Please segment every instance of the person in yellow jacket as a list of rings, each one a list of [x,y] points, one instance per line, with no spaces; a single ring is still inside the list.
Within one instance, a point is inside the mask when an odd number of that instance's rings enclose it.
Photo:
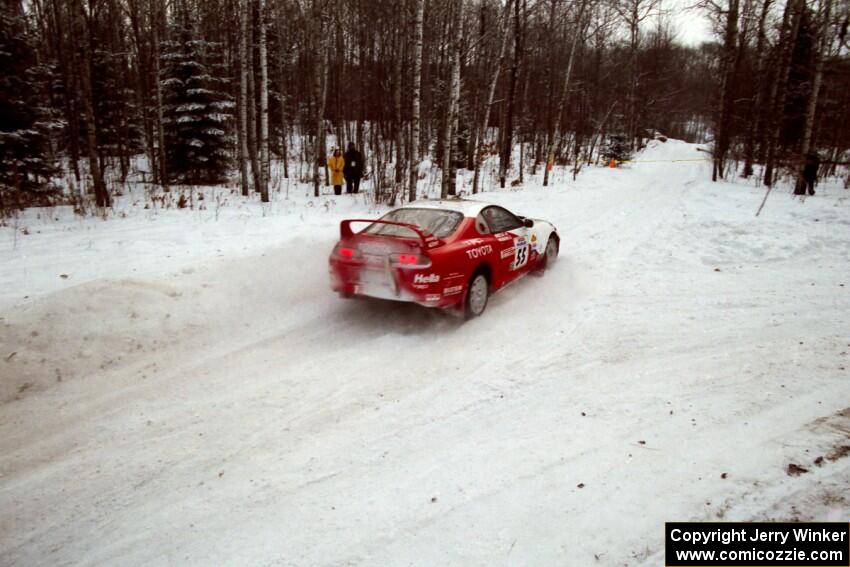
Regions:
[[[345,166],[345,161],[339,149],[335,148],[332,156],[328,157],[327,164],[331,172],[331,180],[334,190],[335,195],[341,195],[342,186],[344,182],[343,170]]]

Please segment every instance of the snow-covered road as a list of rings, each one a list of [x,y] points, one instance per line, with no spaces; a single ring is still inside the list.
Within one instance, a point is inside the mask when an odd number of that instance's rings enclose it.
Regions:
[[[124,260],[95,264],[120,249],[85,249],[86,236],[53,228],[1,253],[0,281],[7,283],[0,332],[0,566],[125,565],[361,566],[662,564],[664,521],[777,518],[849,518],[850,458],[840,458],[840,447],[850,445],[850,202],[841,188],[826,187],[803,205],[776,193],[759,219],[753,217],[762,192],[746,185],[710,184],[703,163],[651,161],[700,157],[694,146],[674,141],[652,147],[631,168],[587,170],[573,183],[480,195],[526,215],[553,220],[562,234],[561,260],[544,278],[527,278],[494,296],[483,318],[466,323],[419,307],[375,301],[342,301],[327,290],[326,254],[336,239],[337,220],[360,205],[256,221],[266,245],[243,246],[240,254],[213,252],[233,245],[235,221],[207,229],[207,256],[165,262],[158,273],[156,249],[132,259],[149,226],[170,226],[174,216],[139,225],[137,236],[122,234]],[[97,229],[99,247],[134,221],[115,219]],[[787,476],[789,462],[809,468],[807,475]],[[191,225],[173,231],[182,239]]]

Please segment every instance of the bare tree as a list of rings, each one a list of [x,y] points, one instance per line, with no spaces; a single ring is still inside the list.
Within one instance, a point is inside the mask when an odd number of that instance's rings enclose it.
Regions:
[[[402,36],[401,29],[396,32],[395,45],[395,56],[393,64],[393,94],[394,120],[395,170],[395,176],[392,194],[390,204],[394,204],[396,196],[402,185],[404,169],[403,152],[402,96],[403,83],[402,78],[403,55]]]
[[[628,135],[632,149],[636,148],[636,143],[638,136],[638,120],[637,93],[641,72],[639,54],[641,42],[641,24],[649,18],[658,15],[660,8],[661,0],[615,0],[614,7],[628,28],[628,47],[629,59],[627,68],[628,76],[628,88],[625,105]]]
[[[249,0],[240,0],[239,11],[240,28],[239,41],[239,64],[240,74],[238,142],[239,148],[239,164],[242,195],[248,197],[250,189],[249,185],[248,166],[249,157],[248,152],[248,71],[248,36]]]
[[[169,175],[167,169],[165,153],[165,138],[163,122],[163,96],[160,75],[160,61],[161,51],[159,31],[164,22],[165,16],[164,0],[151,0],[152,4],[153,17],[151,22],[153,46],[153,76],[156,104],[156,127],[158,142],[157,149],[160,172],[159,179],[164,191],[169,193]]]
[[[410,167],[408,191],[408,201],[414,201],[417,196],[418,169],[420,161],[419,144],[421,135],[420,118],[422,61],[424,14],[424,6],[425,0],[416,0],[416,13],[414,27],[414,42],[412,104],[411,142],[410,161]]]
[[[773,187],[777,153],[787,95],[794,45],[797,40],[802,12],[805,7],[805,0],[788,0],[785,7],[778,45],[779,51],[778,57],[779,61],[775,68],[770,89],[771,94],[769,104],[770,120],[766,135],[767,151],[763,176],[763,183],[769,187]],[[765,195],[765,201],[769,193],[769,189]]]
[[[765,88],[763,82],[767,57],[766,51],[767,45],[766,22],[773,0],[762,0],[760,14],[757,27],[757,37],[754,55],[756,59],[754,80],[755,90],[753,95],[752,118],[749,122],[749,127],[745,147],[744,166],[742,175],[746,178],[753,174],[753,162],[755,158],[756,141],[762,137],[764,111],[763,106]]]
[[[802,12],[805,8],[805,0],[789,0],[785,6],[779,41],[779,65],[776,66],[771,86],[770,107],[771,117],[767,133],[767,154],[763,178],[763,182],[768,188],[756,213],[758,217],[775,183],[774,174],[776,155],[778,149],[785,106],[788,90],[789,77],[794,48],[798,36]]]
[[[451,76],[447,109],[447,114],[443,139],[443,169],[442,174],[441,197],[445,199],[448,195],[456,193],[451,183],[454,160],[457,132],[455,126],[459,109],[460,89],[460,71],[462,55],[463,19],[463,0],[456,0],[454,7],[455,22],[452,55]]]
[[[504,63],[511,28],[509,24],[512,0],[507,0],[503,9],[500,25],[501,36],[498,59],[491,75],[487,92],[487,96],[480,127],[476,132],[472,142],[475,149],[475,156],[472,191],[473,194],[478,192],[480,179],[480,170],[484,155],[483,139],[485,140],[500,73]],[[482,139],[479,143],[479,134]]]
[[[74,12],[74,27],[76,40],[81,49],[81,59],[78,59],[78,66],[77,71],[80,77],[83,105],[86,124],[86,135],[89,170],[93,182],[96,202],[97,207],[111,207],[111,197],[106,187],[98,153],[97,135],[98,127],[94,112],[91,72],[93,64],[92,62],[90,25],[82,0],[74,0],[73,4]]]
[[[553,125],[560,131],[564,120],[569,101],[571,80],[578,44],[582,34],[582,24],[584,16],[589,0],[578,0],[578,6],[573,35],[568,58],[558,105],[557,119]],[[547,141],[547,167],[544,172],[544,186],[548,186],[549,174],[548,164],[554,162],[554,140],[552,136]]]
[[[811,150],[814,125],[823,80],[824,64],[828,51],[833,39],[830,28],[832,7],[832,0],[821,0],[819,4],[817,40],[815,59],[815,69],[812,81],[812,86],[806,109],[803,137],[800,150],[798,173],[795,189],[795,194],[801,195],[805,194],[804,168],[806,159]]]
[[[502,137],[502,142],[500,156],[500,167],[499,171],[500,187],[505,188],[507,173],[510,166],[511,156],[513,148],[514,118],[517,94],[517,87],[522,56],[522,26],[520,4],[520,0],[514,0],[514,46],[511,70],[504,123],[504,133]]]
[[[254,16],[255,10],[258,5],[259,0],[249,0],[246,5],[248,22],[246,42],[248,46],[247,105],[247,134],[248,154],[250,159],[254,190],[261,193],[263,184],[263,172],[260,159],[259,140],[260,135],[258,122],[257,101],[257,91],[256,64],[255,56],[256,52]]]
[[[314,74],[315,110],[315,123],[316,131],[313,160],[314,164],[313,181],[315,198],[320,195],[320,170],[325,169],[324,158],[325,149],[324,122],[328,77],[328,49],[324,36],[324,10],[322,6],[317,6],[317,32],[313,40],[317,45],[315,56],[317,63]]]
[[[265,0],[259,0],[258,4],[259,18],[259,46],[260,68],[260,107],[259,111],[260,125],[260,189],[262,202],[269,202],[269,179],[270,175],[269,152],[268,82],[267,36],[265,10]]]
[[[729,132],[732,113],[733,96],[737,71],[738,53],[738,30],[739,0],[729,0],[725,16],[725,29],[723,51],[723,73],[718,108],[715,123],[715,136],[712,177],[712,181],[717,181],[718,177],[723,178],[724,161],[729,148],[730,132]]]
[[[285,178],[289,177],[288,151],[287,136],[288,128],[286,102],[287,91],[286,86],[286,64],[285,29],[284,25],[285,15],[284,9],[285,3],[278,0],[277,5],[278,9],[276,14],[276,18],[278,39],[277,44],[278,50],[277,54],[278,76],[278,89],[280,116],[280,135],[281,143],[280,152],[283,165],[283,173]]]

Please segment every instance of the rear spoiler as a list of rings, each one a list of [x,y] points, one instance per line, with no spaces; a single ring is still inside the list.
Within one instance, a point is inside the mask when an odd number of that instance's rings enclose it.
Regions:
[[[351,227],[351,223],[367,223],[371,224],[375,223],[399,226],[409,230],[417,235],[421,241],[423,249],[430,249],[443,244],[443,241],[431,234],[415,225],[411,224],[380,220],[362,219],[350,219],[341,221],[340,226],[341,239],[348,239],[352,237],[356,234]]]

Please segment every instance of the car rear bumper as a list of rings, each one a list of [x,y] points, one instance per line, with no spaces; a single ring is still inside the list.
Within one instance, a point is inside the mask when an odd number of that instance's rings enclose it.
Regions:
[[[416,284],[410,281],[411,275],[394,268],[375,268],[357,264],[330,260],[329,271],[332,291],[344,294],[397,301],[412,302],[426,307],[445,308],[456,306],[463,299],[462,286],[448,287],[439,283],[429,284]]]

